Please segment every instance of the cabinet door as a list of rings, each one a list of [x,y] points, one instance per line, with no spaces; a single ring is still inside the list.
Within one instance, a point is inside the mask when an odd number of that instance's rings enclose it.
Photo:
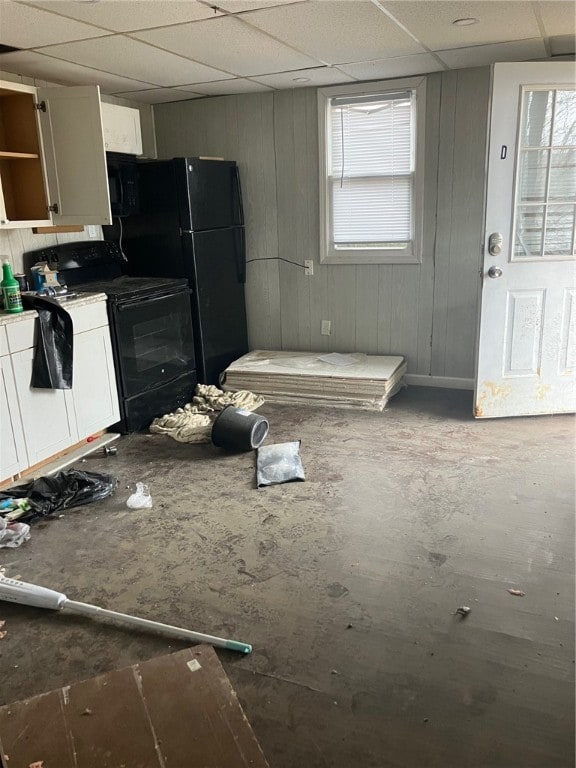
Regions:
[[[0,360],[0,421],[2,436],[0,440],[0,481],[10,477],[26,468],[28,464],[24,441],[24,437],[13,374],[9,356],[2,356]]]
[[[75,444],[78,440],[71,391],[67,390],[35,389],[30,387],[34,350],[28,349],[11,355],[12,366],[24,432],[26,449],[30,466],[33,465]]]
[[[103,326],[74,336],[74,367],[72,392],[79,438],[81,440],[100,430],[105,429],[119,420],[118,396],[110,338],[109,327]]]
[[[142,143],[140,121],[140,113],[138,109],[102,102],[101,104],[105,146],[106,151],[138,155],[142,155]]]
[[[59,208],[51,214],[54,224],[112,224],[99,90],[98,86],[75,86],[56,88],[38,88],[38,98],[45,103],[46,111],[38,111],[38,117],[41,129],[50,200],[50,204]]]

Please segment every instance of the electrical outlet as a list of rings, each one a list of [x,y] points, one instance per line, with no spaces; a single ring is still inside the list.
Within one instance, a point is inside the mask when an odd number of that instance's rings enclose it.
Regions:
[[[314,265],[313,260],[305,260],[304,263],[305,270],[304,273],[307,276],[313,276],[314,272]]]
[[[327,336],[331,335],[331,321],[329,320],[322,320],[321,323],[321,335],[327,335]]]
[[[97,236],[97,227],[94,225],[88,225],[87,228],[87,233],[89,238],[96,238]]]

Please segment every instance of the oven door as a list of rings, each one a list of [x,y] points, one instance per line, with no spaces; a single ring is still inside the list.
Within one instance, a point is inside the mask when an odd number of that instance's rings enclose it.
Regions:
[[[124,397],[129,397],[146,391],[175,378],[188,371],[193,371],[195,367],[194,349],[189,289],[178,292],[122,302],[115,305],[113,315],[116,345],[116,356],[117,372],[120,378]]]

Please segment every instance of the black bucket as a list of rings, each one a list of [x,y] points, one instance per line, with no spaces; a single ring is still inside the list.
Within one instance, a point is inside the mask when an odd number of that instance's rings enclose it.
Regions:
[[[243,451],[248,451],[259,447],[267,436],[269,428],[269,423],[265,418],[249,411],[229,405],[225,407],[213,423],[212,432],[212,441],[214,445],[230,450]]]

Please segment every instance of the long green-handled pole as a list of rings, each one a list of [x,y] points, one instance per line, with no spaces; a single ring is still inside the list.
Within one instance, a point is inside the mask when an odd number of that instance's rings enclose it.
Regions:
[[[246,643],[222,638],[169,625],[98,607],[98,606],[70,600],[62,593],[44,587],[0,576],[0,600],[6,601],[53,610],[61,610],[66,609],[78,614],[92,617],[100,616],[118,621],[129,626],[155,631],[166,636],[209,644],[213,646],[248,654],[252,652],[252,646]]]

